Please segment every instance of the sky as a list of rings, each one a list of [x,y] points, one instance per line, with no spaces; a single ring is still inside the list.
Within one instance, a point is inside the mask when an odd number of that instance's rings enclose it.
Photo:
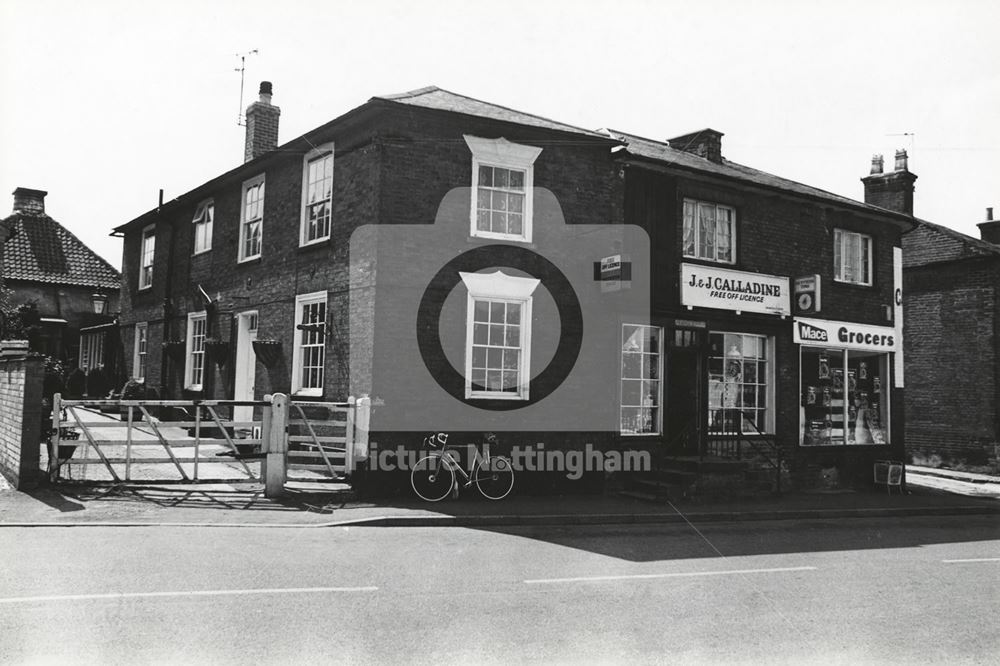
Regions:
[[[0,194],[21,186],[48,191],[45,210],[116,267],[121,267],[121,243],[109,231],[156,206],[160,187],[168,200],[243,162],[244,128],[237,125],[241,108],[254,101],[260,80],[273,81],[273,102],[282,109],[279,140],[282,144],[376,96],[433,86],[589,129],[607,127],[664,140],[708,126],[724,133],[722,154],[731,160],[861,201],[873,153],[884,153],[887,169],[897,148],[908,149],[910,170],[916,174],[915,215],[976,237],[987,206],[1000,207],[1000,41],[996,36],[1000,5],[983,0],[690,1],[593,0],[507,1],[285,0],[135,2],[131,1],[0,0]],[[257,50],[245,59],[245,89],[241,105],[239,56]]]

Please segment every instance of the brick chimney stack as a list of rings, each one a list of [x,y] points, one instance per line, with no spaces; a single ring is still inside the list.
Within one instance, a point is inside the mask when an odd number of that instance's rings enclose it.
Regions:
[[[725,134],[709,128],[679,136],[668,140],[670,147],[705,158],[715,163],[722,163],[721,144],[721,138]]]
[[[896,150],[894,171],[887,173],[883,173],[883,155],[873,155],[870,175],[861,179],[864,185],[864,203],[913,216],[913,203],[914,183],[918,176],[908,171],[908,156],[906,150]]]
[[[1000,245],[1000,220],[993,220],[993,208],[989,206],[986,210],[986,221],[977,224],[980,230],[982,240],[993,244]]]
[[[48,192],[29,188],[19,187],[13,193],[14,199],[13,212],[28,215],[40,216],[45,214],[44,199]]]
[[[278,141],[278,132],[280,112],[280,108],[271,104],[272,90],[272,84],[268,81],[262,81],[259,90],[259,100],[250,105],[246,111],[245,163],[277,147]]]

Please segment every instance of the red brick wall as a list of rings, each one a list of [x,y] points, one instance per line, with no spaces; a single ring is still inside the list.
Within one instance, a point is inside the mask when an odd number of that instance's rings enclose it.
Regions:
[[[981,258],[907,268],[904,274],[905,316],[904,342],[906,351],[906,404],[909,452],[926,457],[937,455],[946,461],[964,461],[975,464],[985,464],[987,460],[997,461],[997,447],[1000,442],[1000,336],[1000,259]]]
[[[31,488],[41,478],[40,463],[40,445],[43,408],[42,399],[44,372],[42,358],[13,357],[0,359],[0,472],[16,488]]]

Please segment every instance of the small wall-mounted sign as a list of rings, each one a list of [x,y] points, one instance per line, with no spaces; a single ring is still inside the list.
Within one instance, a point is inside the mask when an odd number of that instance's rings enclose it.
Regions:
[[[815,314],[821,312],[821,276],[816,274],[796,278],[794,282],[794,287],[796,311],[799,314]]]
[[[631,263],[626,255],[617,254],[603,258],[594,264],[595,272],[595,279],[601,283],[601,291],[606,293],[628,288],[631,278]]]

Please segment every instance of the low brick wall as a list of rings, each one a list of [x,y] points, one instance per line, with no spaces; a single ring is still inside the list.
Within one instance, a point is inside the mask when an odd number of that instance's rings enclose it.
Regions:
[[[40,467],[40,451],[44,366],[42,359],[20,355],[0,357],[0,473],[17,489],[33,487],[44,477]]]

